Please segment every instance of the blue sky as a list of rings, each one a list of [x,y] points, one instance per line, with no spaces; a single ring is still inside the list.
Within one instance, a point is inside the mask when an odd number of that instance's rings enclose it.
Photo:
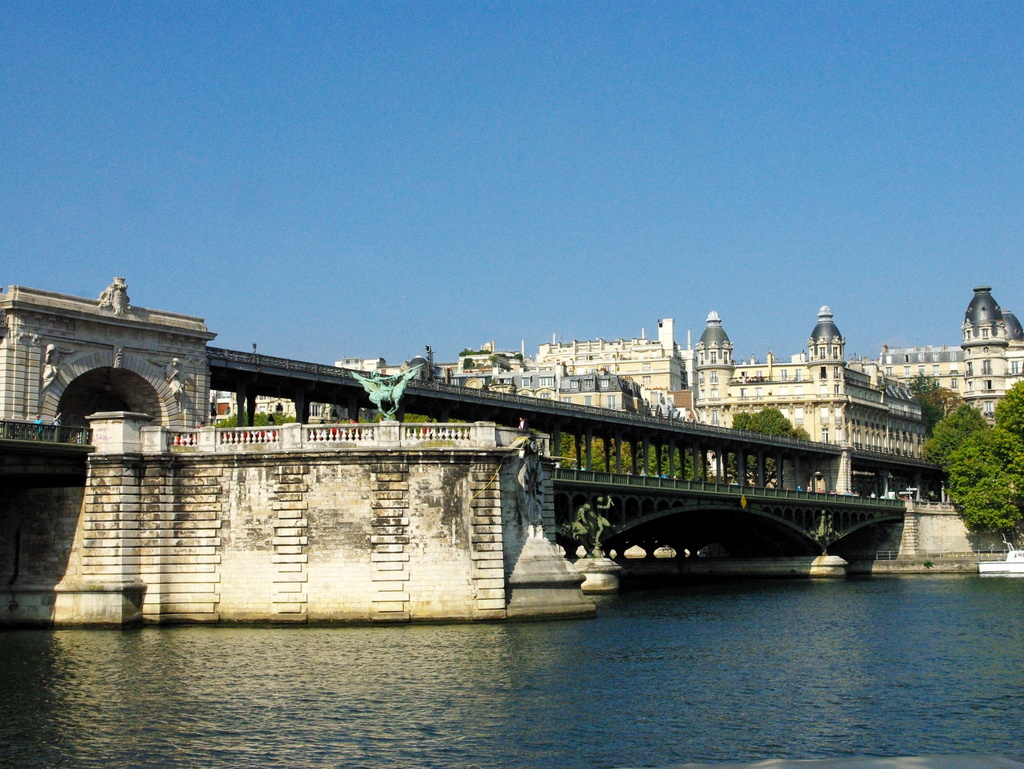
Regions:
[[[133,304],[205,317],[220,346],[309,360],[381,356],[396,364],[432,345],[440,360],[487,341],[533,353],[545,341],[655,335],[658,318],[675,318],[678,340],[698,339],[709,311],[718,311],[740,357],[800,352],[823,304],[830,305],[850,353],[875,356],[882,345],[954,344],[975,284],[991,285],[997,301],[1024,318],[1024,3],[771,2],[53,3],[0,1],[0,286],[22,285],[93,298],[117,275],[127,277]]]

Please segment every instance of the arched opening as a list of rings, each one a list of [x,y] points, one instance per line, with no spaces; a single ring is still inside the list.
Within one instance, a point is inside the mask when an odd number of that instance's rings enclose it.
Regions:
[[[162,411],[157,393],[151,384],[141,376],[130,370],[110,367],[94,369],[78,377],[69,384],[61,396],[58,407],[62,423],[71,426],[87,426],[86,416],[99,412],[116,411],[127,411],[147,414],[158,420],[162,419]]]

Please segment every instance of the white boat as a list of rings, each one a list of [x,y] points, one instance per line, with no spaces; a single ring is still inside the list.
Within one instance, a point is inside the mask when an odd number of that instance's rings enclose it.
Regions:
[[[1016,549],[1013,545],[1004,539],[1004,543],[1008,546],[1008,550],[1005,560],[1001,561],[986,561],[978,563],[978,568],[979,574],[986,575],[1020,575],[1024,576],[1024,550],[1020,549]]]

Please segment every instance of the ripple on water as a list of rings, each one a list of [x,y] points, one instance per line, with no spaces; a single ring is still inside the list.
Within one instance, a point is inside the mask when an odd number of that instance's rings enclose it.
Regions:
[[[1024,581],[926,577],[825,582],[794,581],[708,585],[623,595],[602,601],[599,619],[587,622],[324,629],[173,628],[120,632],[73,631],[1,633],[0,737],[12,766],[207,767],[271,766],[584,767],[638,766],[700,761],[970,752],[1011,754],[1024,730],[1024,696],[1015,680],[1024,666]]]

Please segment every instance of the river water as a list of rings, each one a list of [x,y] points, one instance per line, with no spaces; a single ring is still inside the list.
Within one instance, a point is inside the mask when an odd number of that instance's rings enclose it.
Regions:
[[[601,601],[597,620],[547,623],[280,629],[187,627],[125,631],[11,631],[0,633],[0,765],[19,767],[601,767],[652,766],[695,761],[981,753],[1021,756],[1024,747],[1024,579],[919,576],[856,580],[742,582],[625,593]]]

